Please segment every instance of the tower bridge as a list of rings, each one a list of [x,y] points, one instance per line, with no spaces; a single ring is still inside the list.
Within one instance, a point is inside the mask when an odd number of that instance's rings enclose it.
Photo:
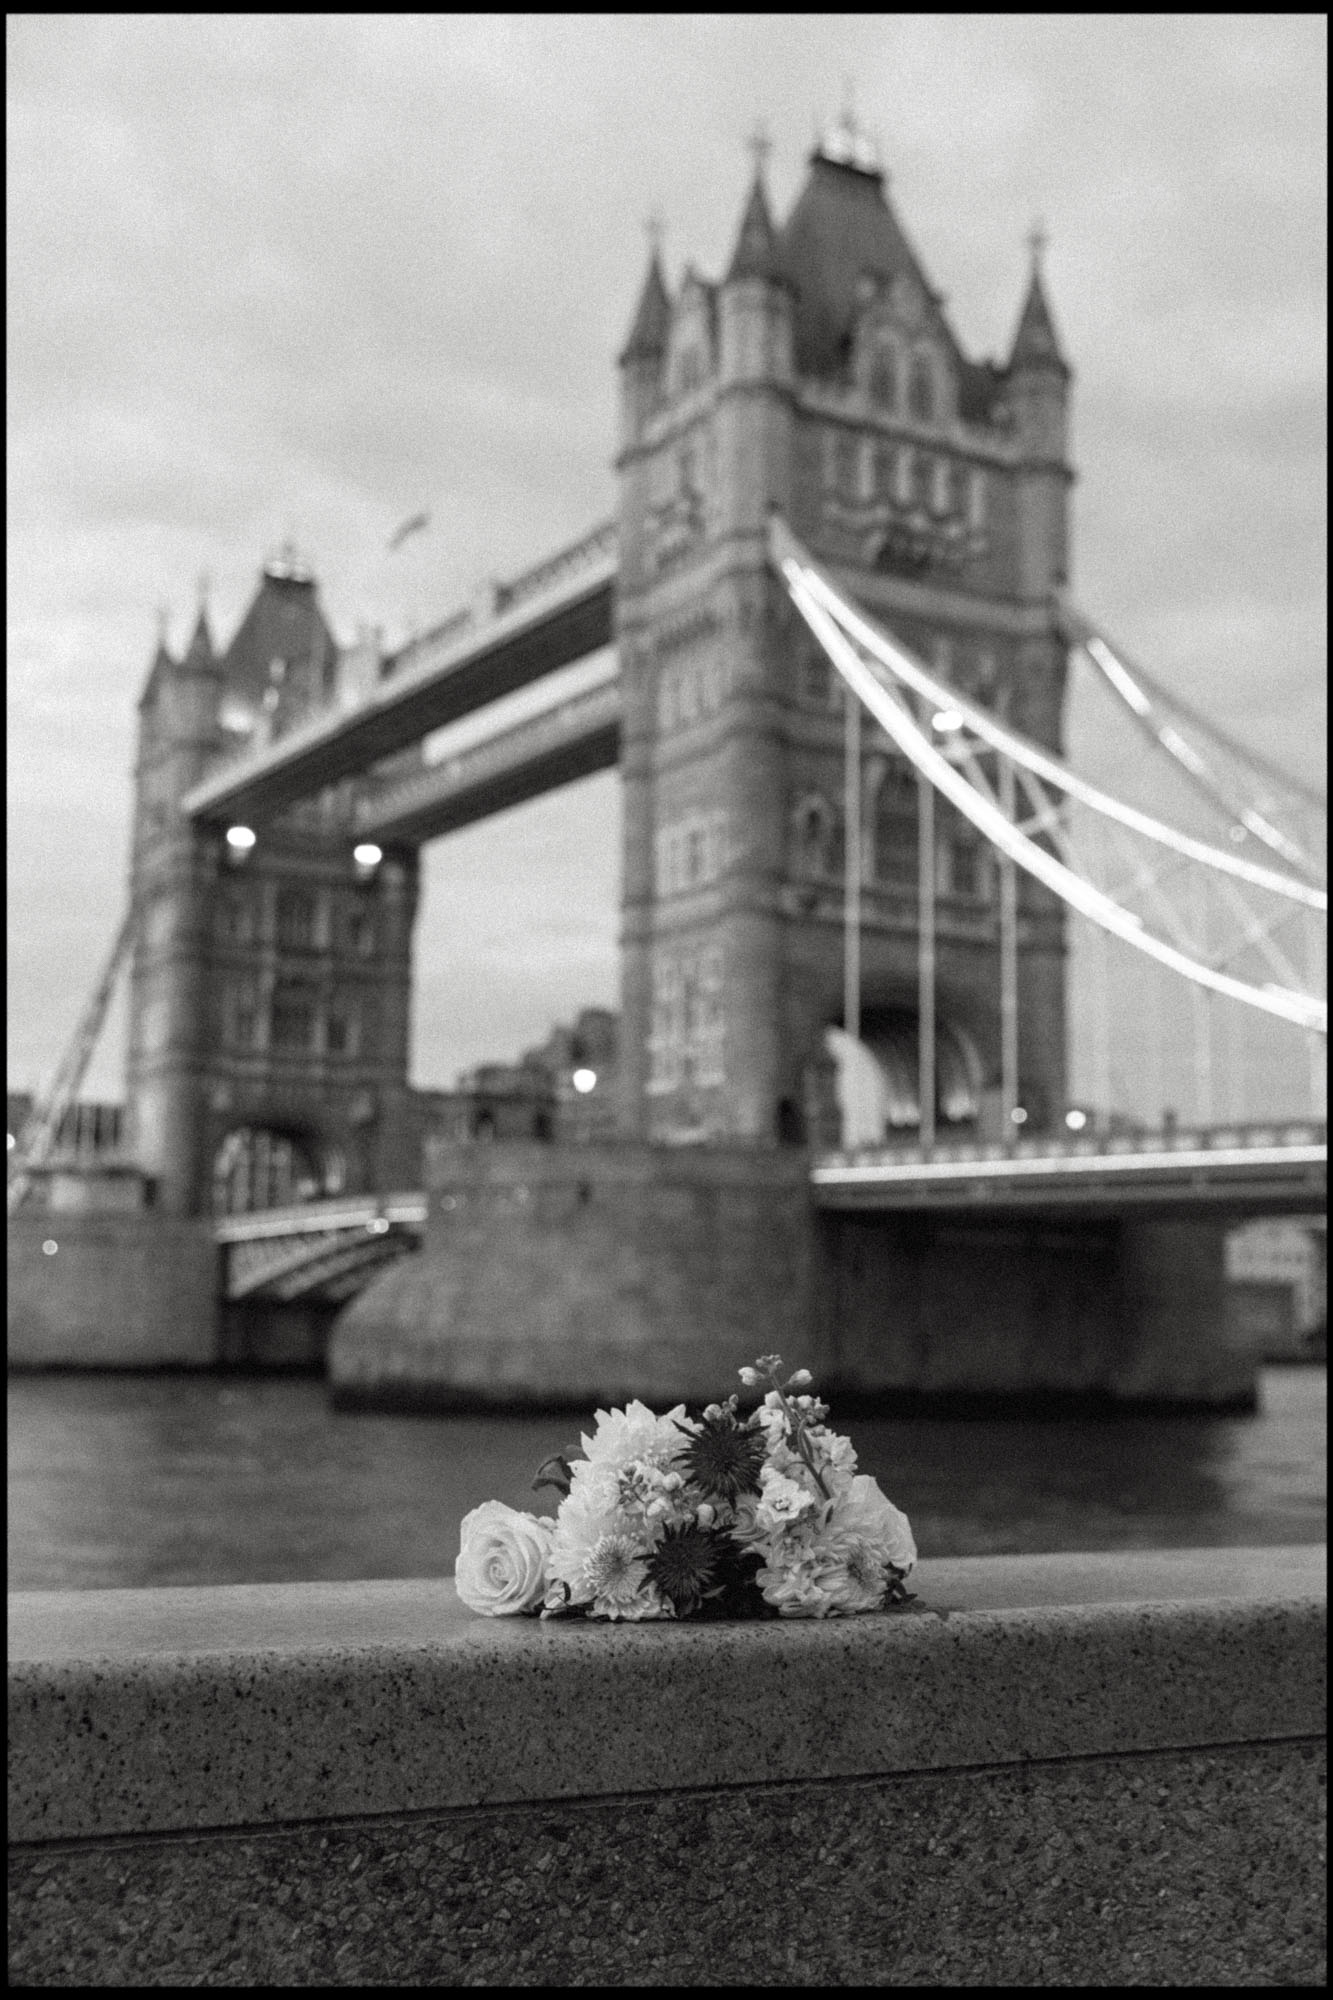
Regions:
[[[1295,834],[1281,780],[1134,669],[1069,599],[1069,369],[1035,253],[1006,362],[970,360],[897,219],[878,168],[829,141],[780,226],[757,168],[725,274],[710,282],[689,267],[673,297],[654,247],[619,366],[618,502],[613,518],[387,657],[335,646],[308,570],[290,553],[268,566],[238,633],[219,653],[203,613],[181,659],[160,644],[142,694],[131,878],[128,1124],[133,1156],[163,1215],[220,1231],[231,1300],[351,1299],[333,1347],[340,1393],[372,1395],[387,1377],[445,1396],[644,1389],[659,1345],[678,1357],[656,1386],[674,1393],[717,1359],[707,1327],[747,1328],[740,1347],[824,1344],[852,1383],[1061,1384],[1215,1399],[1244,1392],[1253,1370],[1219,1335],[1220,1231],[1225,1217],[1309,1205],[1324,1188],[1318,1042],[1327,1018],[1294,929],[1327,916],[1316,852]],[[426,1118],[406,1068],[419,850],[423,843],[598,770],[618,768],[623,791],[619,1148],[435,1150],[425,1193],[386,1199],[381,1189],[419,1187]],[[1073,925],[1161,967],[1196,998],[1196,1095],[1207,1113],[1215,1001],[1310,1042],[1312,1124],[1302,1137],[1119,1141],[1109,1082],[1086,1140],[1070,1139],[1068,959]],[[1065,1326],[1081,1283],[1038,1245],[1000,1256],[1012,1309],[1003,1332],[950,1358],[907,1223],[954,1214],[1089,1227],[1103,1294],[1074,1368],[1022,1316]],[[1063,755],[1070,676],[1094,668],[1216,816],[1208,837],[1101,794]],[[615,661],[596,683],[427,762],[423,740],[611,645]],[[896,1289],[912,1293],[916,1346],[876,1330]],[[959,1252],[980,1299],[1000,1266]],[[859,1328],[854,1356],[828,1316]]]

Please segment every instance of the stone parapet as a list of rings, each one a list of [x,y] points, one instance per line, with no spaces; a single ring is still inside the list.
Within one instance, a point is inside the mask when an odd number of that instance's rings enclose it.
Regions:
[[[11,1976],[36,1983],[844,1983],[1198,1983],[1297,1983],[1320,1977],[1317,1747],[1323,1732],[1324,1552],[1286,1549],[999,1558],[922,1564],[917,1610],[827,1623],[615,1627],[470,1617],[444,1580],[11,1597]],[[767,1880],[805,1884],[779,1896],[756,1891]]]

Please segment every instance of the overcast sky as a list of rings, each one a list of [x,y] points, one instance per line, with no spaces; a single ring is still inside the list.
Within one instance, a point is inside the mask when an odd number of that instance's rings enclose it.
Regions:
[[[1032,219],[1046,221],[1048,290],[1076,379],[1074,597],[1161,677],[1295,772],[1323,782],[1326,22],[1306,16],[27,16],[8,18],[10,1081],[30,1084],[49,1073],[113,934],[126,889],[134,712],[162,603],[182,644],[204,571],[216,636],[230,638],[265,558],[290,533],[312,557],[334,630],[435,622],[486,577],[520,568],[611,513],[615,369],[644,266],[644,217],[662,212],[672,282],[687,259],[714,276],[730,251],[750,167],[743,141],[758,117],[770,128],[773,204],[784,214],[800,186],[817,120],[833,122],[851,78],[859,116],[879,138],[896,207],[971,353],[1005,352],[1021,298]],[[610,773],[430,849],[418,950],[415,1080],[440,1084],[482,1057],[512,1055],[582,1003],[616,1003],[618,783]],[[119,1089],[121,1024],[113,1021],[91,1085]],[[424,507],[432,528],[386,557],[393,527]]]

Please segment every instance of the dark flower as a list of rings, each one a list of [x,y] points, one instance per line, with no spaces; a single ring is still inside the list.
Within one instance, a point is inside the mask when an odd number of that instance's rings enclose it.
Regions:
[[[766,1458],[766,1441],[762,1432],[739,1421],[731,1409],[723,1407],[703,1416],[698,1432],[691,1433],[681,1461],[688,1480],[705,1495],[733,1504],[743,1494],[757,1494],[761,1491],[759,1474]]]
[[[711,1531],[692,1525],[669,1527],[647,1559],[648,1574],[661,1593],[672,1605],[679,1616],[687,1616],[697,1611],[705,1597],[713,1594],[720,1556],[719,1537]]]

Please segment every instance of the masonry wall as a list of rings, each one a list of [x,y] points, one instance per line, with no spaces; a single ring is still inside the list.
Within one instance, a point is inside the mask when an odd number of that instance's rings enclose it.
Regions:
[[[576,1405],[625,1397],[712,1400],[756,1352],[780,1350],[818,1367],[816,1256],[805,1154],[762,1149],[432,1143],[427,1147],[428,1217],[422,1250],[380,1274],[340,1315],[329,1350],[329,1379],[341,1406]]]
[[[8,1221],[8,1358],[10,1367],[79,1366],[83,1367],[206,1366],[218,1359],[218,1250],[209,1221],[165,1216],[155,1211],[49,1212],[21,1210]]]
[[[10,1978],[28,1985],[1303,1985],[1323,1982],[1324,1550],[1284,1548],[923,1562],[916,1610],[836,1621],[633,1627],[472,1618],[443,1581],[31,1595],[10,1600]]]

